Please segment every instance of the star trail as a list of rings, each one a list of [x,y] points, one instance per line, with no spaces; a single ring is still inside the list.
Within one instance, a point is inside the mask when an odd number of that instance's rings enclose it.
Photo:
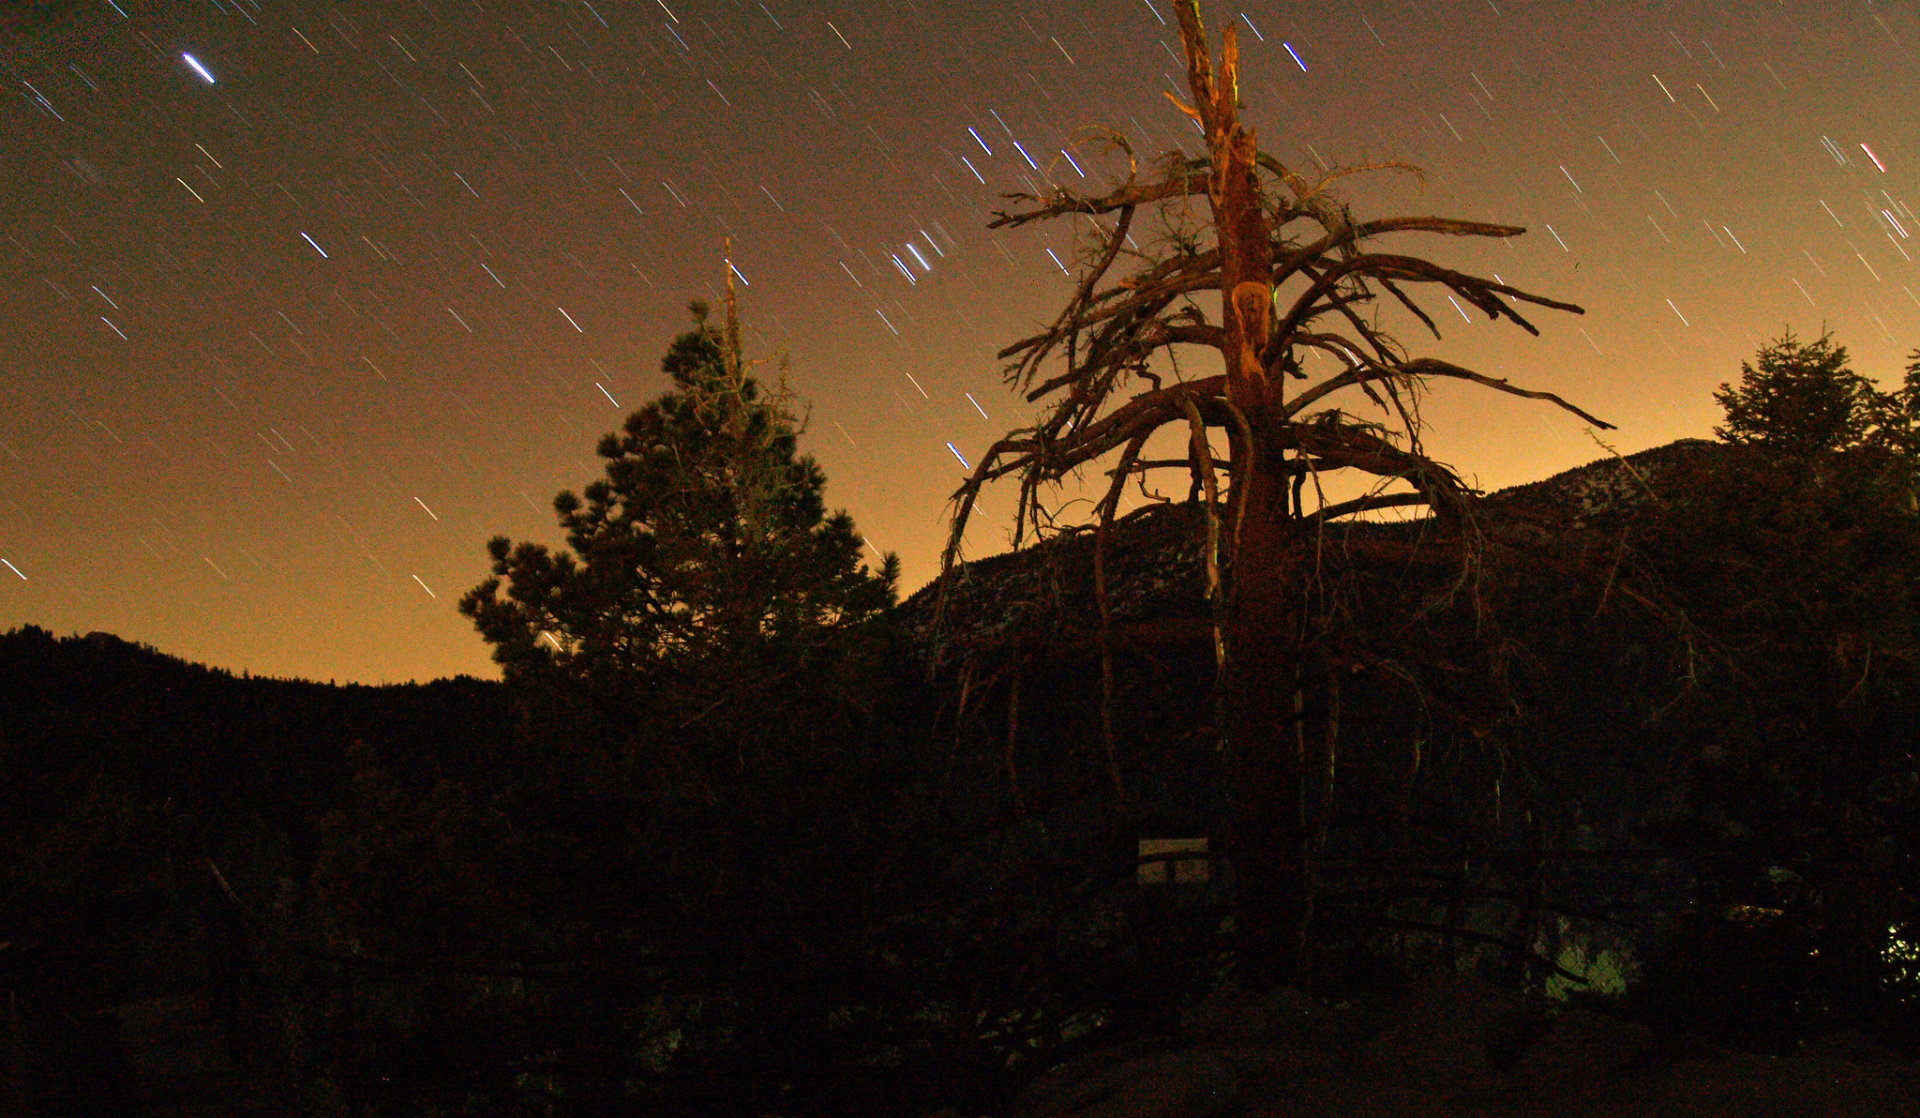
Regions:
[[[1049,321],[1069,293],[1087,229],[987,230],[1002,192],[1100,188],[1126,169],[1103,135],[1123,135],[1142,159],[1197,138],[1163,93],[1186,91],[1177,31],[1166,0],[978,3],[928,0],[297,3],[101,1],[0,7],[0,564],[0,625],[107,631],[238,672],[373,682],[497,672],[454,601],[485,574],[488,536],[557,541],[550,498],[598,477],[597,437],[668,385],[657,364],[694,298],[718,299],[730,237],[749,354],[811,406],[804,444],[873,548],[902,555],[907,592],[933,576],[950,493],[987,444],[1034,413],[1002,384],[993,352]],[[1387,171],[1342,180],[1356,214],[1427,213],[1527,225],[1527,237],[1484,245],[1422,240],[1399,247],[1586,307],[1586,316],[1543,319],[1541,339],[1466,313],[1435,315],[1443,341],[1395,326],[1408,348],[1561,394],[1616,424],[1623,452],[1708,433],[1720,414],[1708,394],[1772,336],[1833,330],[1861,372],[1892,385],[1920,340],[1920,278],[1914,259],[1920,25],[1911,6],[1853,0],[1640,4],[1446,0],[1208,5],[1210,27],[1240,26],[1246,110],[1264,149],[1309,175],[1343,164],[1411,163],[1424,178]],[[1604,454],[1572,416],[1441,386],[1426,400],[1431,449],[1488,488],[1537,478]],[[1008,509],[985,505],[969,531],[970,556],[1002,550]]]

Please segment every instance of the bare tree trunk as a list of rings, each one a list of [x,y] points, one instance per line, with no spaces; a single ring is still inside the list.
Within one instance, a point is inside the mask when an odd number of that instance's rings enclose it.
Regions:
[[[1298,749],[1296,695],[1300,657],[1299,593],[1291,566],[1295,551],[1286,476],[1272,468],[1257,471],[1246,483],[1244,521],[1235,557],[1234,586],[1237,621],[1233,626],[1225,683],[1227,770],[1233,812],[1230,845],[1236,876],[1236,919],[1243,983],[1254,988],[1296,983],[1303,977],[1300,956],[1306,921],[1305,828],[1301,813],[1306,761]]]
[[[1233,534],[1224,734],[1233,817],[1230,841],[1236,874],[1236,922],[1243,981],[1257,988],[1297,982],[1305,917],[1304,834],[1300,813],[1305,759],[1289,745],[1297,740],[1294,696],[1299,662],[1298,594],[1290,568],[1297,522],[1291,506],[1284,444],[1272,436],[1284,416],[1284,371],[1269,367],[1274,326],[1271,233],[1257,182],[1257,137],[1237,120],[1238,45],[1233,24],[1224,29],[1219,73],[1214,72],[1196,0],[1183,0],[1176,8],[1187,53],[1194,114],[1206,133],[1211,162],[1209,197],[1221,255],[1221,307],[1228,401],[1246,420],[1229,428],[1234,480],[1228,505]]]
[[[1216,709],[1233,812],[1227,848],[1238,872],[1239,925],[1247,980],[1259,985],[1305,980],[1303,945],[1313,897],[1308,861],[1317,827],[1307,820],[1331,803],[1326,768],[1312,796],[1305,741],[1331,741],[1337,720],[1308,603],[1308,528],[1378,509],[1418,506],[1457,509],[1469,492],[1458,477],[1420,450],[1414,388],[1427,378],[1455,378],[1520,397],[1548,400],[1603,429],[1611,426],[1555,397],[1435,359],[1410,360],[1366,308],[1383,292],[1437,334],[1438,326],[1409,295],[1408,285],[1438,285],[1488,314],[1537,333],[1516,303],[1580,312],[1580,308],[1403,254],[1360,251],[1361,243],[1393,232],[1510,238],[1524,228],[1433,217],[1404,217],[1357,223],[1324,188],[1340,171],[1311,183],[1260,152],[1255,134],[1238,120],[1238,45],[1234,26],[1224,27],[1216,68],[1197,0],[1175,0],[1192,103],[1168,94],[1206,137],[1207,160],[1171,153],[1157,182],[1141,182],[1130,148],[1128,179],[1102,196],[1060,190],[1011,196],[1021,204],[995,214],[994,229],[1074,214],[1114,221],[1077,291],[1053,326],[1002,349],[1007,378],[1032,400],[1052,396],[1056,403],[1038,424],[1012,432],[988,448],[958,492],[941,569],[950,573],[982,487],[998,478],[1020,476],[1015,543],[1040,506],[1041,491],[1089,462],[1119,452],[1095,532],[1096,590],[1108,621],[1102,548],[1128,479],[1153,469],[1187,467],[1207,496],[1208,583],[1220,677]],[[1107,281],[1139,207],[1177,203],[1203,191],[1209,198],[1215,249],[1154,254],[1126,279]],[[1353,470],[1414,491],[1379,486],[1363,497],[1319,506],[1309,518],[1299,501],[1303,458],[1320,470]],[[1223,374],[1164,385],[1145,359],[1181,346],[1210,347],[1223,355]],[[1400,436],[1321,403],[1337,391],[1362,394],[1405,426]],[[1185,460],[1138,460],[1154,432],[1182,422],[1189,428]],[[1310,381],[1293,358],[1296,347],[1331,355],[1342,370]],[[1220,293],[1219,327],[1188,298],[1211,287]],[[1230,455],[1221,470],[1206,441],[1208,426],[1224,427]],[[1225,523],[1214,514],[1219,477],[1229,477]],[[1275,293],[1298,279],[1306,286],[1276,310]],[[1307,230],[1275,245],[1275,226]],[[1055,355],[1065,357],[1065,373],[1042,373]],[[1289,398],[1292,378],[1307,381]]]

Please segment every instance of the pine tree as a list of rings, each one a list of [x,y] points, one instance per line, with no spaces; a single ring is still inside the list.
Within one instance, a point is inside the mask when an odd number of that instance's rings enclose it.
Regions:
[[[1803,458],[1823,452],[1852,449],[1863,444],[1875,427],[1881,397],[1869,380],[1851,369],[1846,348],[1835,343],[1830,331],[1804,344],[1788,331],[1760,351],[1755,362],[1743,362],[1739,386],[1722,383],[1713,396],[1726,412],[1726,424],[1715,428],[1715,435],[1731,443],[1755,446],[1785,457]]]
[[[1905,467],[1905,478],[1911,490],[1920,491],[1920,348],[1910,352],[1901,387],[1891,392],[1876,394],[1872,434],[1869,443],[1886,451]],[[1920,500],[1909,503],[1920,511]]]
[[[798,423],[784,390],[768,392],[743,368],[730,290],[727,322],[717,327],[702,302],[691,305],[696,327],[673,341],[661,364],[675,387],[629,416],[620,431],[603,436],[598,447],[607,474],[577,494],[563,491],[554,502],[568,550],[498,537],[488,543],[493,574],[459,604],[493,648],[509,682],[594,704],[611,723],[641,724],[668,737],[698,727],[706,736],[733,737],[770,726],[769,706],[790,706],[853,635],[892,605],[899,564],[890,554],[873,570],[861,561],[862,539],[849,515],[824,509],[824,474],[813,459],[797,452]],[[735,739],[732,751],[743,758],[747,747]]]
[[[825,508],[821,467],[796,447],[801,426],[783,389],[769,391],[743,368],[731,290],[724,325],[694,303],[694,329],[675,338],[661,362],[673,385],[598,444],[606,476],[554,500],[567,547],[492,539],[492,575],[460,603],[494,651],[523,715],[500,803],[531,872],[517,881],[536,940],[566,960],[583,1026],[555,1044],[595,1060],[620,1047],[607,1038],[631,1026],[630,1053],[657,1050],[690,1096],[718,1092],[702,1112],[760,1112],[743,1099],[778,1091],[789,1058],[822,1034],[822,990],[856,972],[864,871],[891,804],[900,750],[884,748],[887,626],[899,566],[892,556],[869,568],[852,518]],[[651,1056],[609,1072],[609,1081],[660,1074]]]

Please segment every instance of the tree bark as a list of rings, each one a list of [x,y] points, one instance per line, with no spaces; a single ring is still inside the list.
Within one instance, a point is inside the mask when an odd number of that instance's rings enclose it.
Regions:
[[[1232,479],[1228,513],[1232,531],[1223,739],[1233,815],[1229,842],[1236,874],[1236,926],[1243,983],[1258,989],[1301,981],[1301,946],[1306,918],[1305,831],[1300,813],[1305,762],[1298,745],[1299,594],[1291,569],[1297,523],[1283,466],[1286,448],[1275,435],[1285,421],[1285,371],[1270,348],[1274,332],[1271,229],[1260,200],[1257,136],[1237,120],[1238,43],[1233,24],[1224,29],[1218,75],[1214,73],[1197,0],[1183,0],[1176,8],[1189,62],[1192,114],[1205,130],[1212,167],[1208,194],[1221,257],[1221,313],[1228,402],[1247,422],[1228,428]]]
[[[1296,553],[1287,479],[1277,468],[1255,470],[1244,484],[1241,535],[1233,559],[1234,613],[1224,683],[1226,768],[1233,813],[1229,842],[1236,874],[1236,919],[1243,984],[1257,990],[1304,979],[1302,949],[1308,912],[1305,855],[1307,833],[1302,811],[1305,771],[1299,709],[1301,646],[1300,599],[1293,564]],[[1268,457],[1279,458],[1277,446]]]

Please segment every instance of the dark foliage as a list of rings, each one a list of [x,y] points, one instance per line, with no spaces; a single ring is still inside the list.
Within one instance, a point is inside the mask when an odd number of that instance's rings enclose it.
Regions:
[[[214,1017],[214,1032],[272,1088],[291,1090],[296,1074],[316,1070],[315,1053],[297,1040],[301,1004],[325,997],[331,986],[309,963],[287,956],[285,936],[300,922],[305,877],[325,839],[321,819],[344,799],[357,743],[376,743],[409,787],[423,787],[482,768],[504,740],[507,706],[500,685],[472,679],[380,688],[244,678],[182,662],[102,633],[61,639],[31,626],[0,636],[0,932],[0,985],[6,992],[7,1067],[59,1067],[52,1087],[36,1072],[8,1085],[0,1109],[13,1113],[63,1112],[53,1101],[106,1093],[124,1102],[130,1079],[112,1008],[187,997]],[[105,1094],[89,1113],[113,1113]],[[298,997],[287,984],[313,981]]]
[[[1920,610],[1912,573],[1920,567],[1920,528],[1905,498],[1907,467],[1861,448],[1819,461],[1778,458],[1733,447],[1708,485],[1650,518],[1639,546],[1645,564],[1687,604],[1691,618],[1715,643],[1713,662],[1676,706],[1667,733],[1689,748],[1692,780],[1688,815],[1674,823],[1669,840],[1700,864],[1707,909],[1740,914],[1744,939],[1767,943],[1754,954],[1788,956],[1796,969],[1791,983],[1759,983],[1774,1004],[1734,1004],[1724,1012],[1787,1031],[1880,1019],[1913,990],[1893,991],[1884,982],[1891,928],[1911,940],[1920,900],[1920,803],[1913,791],[1920,769]]]
[[[1760,351],[1755,362],[1743,362],[1739,386],[1722,383],[1713,395],[1726,412],[1726,422],[1714,432],[1730,443],[1756,447],[1776,456],[1799,458],[1818,453],[1857,448],[1866,440],[1875,423],[1877,392],[1871,381],[1850,369],[1847,351],[1826,332],[1812,342],[1802,343],[1789,331]]]
[[[597,449],[608,474],[578,495],[565,491],[554,501],[571,553],[498,537],[489,544],[494,576],[465,597],[461,606],[491,646],[510,683],[567,688],[570,696],[614,707],[623,720],[639,709],[682,725],[725,724],[729,733],[747,732],[753,697],[785,694],[818,665],[817,654],[874,619],[891,604],[898,562],[890,557],[872,572],[861,563],[862,541],[846,513],[825,513],[824,476],[812,459],[796,454],[797,428],[781,396],[767,397],[696,303],[696,328],[676,340],[661,363],[676,387],[629,416],[621,432],[604,436]]]
[[[279,1113],[832,1113],[996,1106],[1011,1086],[1079,1047],[1166,1032],[1176,1011],[1240,966],[1230,901],[1245,879],[1223,858],[1206,884],[1158,891],[1133,881],[1137,837],[1219,832],[1231,816],[1207,688],[1215,670],[1195,502],[1116,522],[1106,543],[1107,616],[1093,588],[1094,539],[1084,534],[967,567],[938,626],[929,593],[864,624],[770,640],[750,655],[717,638],[701,662],[729,666],[710,680],[657,676],[662,690],[727,699],[724,719],[685,721],[669,703],[594,707],[635,682],[597,683],[536,662],[508,688],[466,679],[406,688],[347,688],[229,677],[100,635],[60,640],[32,628],[0,637],[0,1110],[109,1113],[157,1082],[150,1019],[164,1009],[230,1064],[217,1090]],[[1303,741],[1313,875],[1307,976],[1317,992],[1373,1000],[1420,967],[1472,968],[1549,997],[1619,991],[1663,1028],[1703,1031],[1777,1051],[1842,1028],[1911,1041],[1920,1007],[1920,631],[1920,539],[1898,393],[1875,394],[1863,436],[1796,456],[1762,444],[1683,442],[1482,499],[1459,524],[1331,525],[1315,542],[1321,683],[1302,721],[1340,733]],[[1112,660],[1111,753],[1102,742],[1102,674]]]
[[[675,386],[600,442],[607,477],[554,502],[571,551],[493,540],[494,575],[461,603],[495,651],[522,712],[515,780],[496,801],[536,870],[506,889],[522,908],[510,933],[567,962],[547,984],[583,1012],[548,1035],[558,1058],[539,1070],[557,1091],[730,1107],[819,1090],[830,1018],[857,998],[869,961],[862,957],[863,912],[900,821],[905,755],[892,745],[883,687],[891,639],[884,624],[898,570],[892,556],[870,571],[851,518],[826,512],[819,466],[797,452],[797,425],[782,393],[769,394],[743,370],[731,310],[723,331],[695,304],[696,328],[675,340],[661,364]]]
[[[1202,828],[1221,817],[1210,734],[1157,697],[1211,672],[1204,617],[1182,604],[1201,571],[1176,514],[1123,525],[1113,545],[1123,654],[1122,761],[1140,799],[1128,809],[1106,799],[1084,541],[982,566],[953,639],[1031,639],[1017,726],[1006,718],[1012,678],[976,676],[966,710],[903,673],[892,770],[867,757],[861,784],[824,785],[839,811],[767,789],[766,823],[742,823],[756,841],[797,824],[786,849],[768,849],[760,872],[793,871],[777,907],[691,916],[670,953],[649,937],[648,890],[680,888],[625,844],[646,833],[604,797],[490,793],[511,783],[499,718],[455,720],[499,690],[474,683],[446,709],[358,688],[372,714],[354,714],[347,690],[225,678],[99,638],[59,641],[31,631],[10,637],[15,728],[94,724],[93,733],[9,770],[62,807],[21,830],[8,911],[33,914],[7,982],[34,1004],[63,1006],[79,1025],[37,1027],[39,1058],[114,1060],[110,1033],[88,1042],[88,1011],[174,990],[213,988],[237,1049],[282,1080],[333,1083],[340,1104],[401,1113],[423,1105],[606,1109],[760,1105],[802,1112],[805,1098],[990,1099],[997,1083],[1104,1036],[1165,1027],[1168,1011],[1233,965],[1216,890],[1182,899],[1129,886],[1130,840],[1153,816]],[[1493,555],[1484,576],[1499,588],[1480,632],[1443,600],[1452,567],[1378,561],[1393,531],[1359,527],[1329,542],[1329,560],[1354,566],[1350,639],[1425,601],[1414,639],[1460,670],[1406,679],[1371,669],[1349,676],[1343,717],[1355,744],[1342,755],[1317,901],[1318,983],[1362,993],[1421,959],[1499,966],[1525,917],[1538,955],[1578,965],[1566,951],[1620,929],[1645,948],[1641,989],[1662,1016],[1772,1044],[1898,1009],[1860,1001],[1895,988],[1821,959],[1860,959],[1867,923],[1835,919],[1863,897],[1894,923],[1913,894],[1913,696],[1901,650],[1913,610],[1874,577],[1890,538],[1846,531],[1879,505],[1834,501],[1855,475],[1797,478],[1750,451],[1695,443],[1588,469],[1490,502],[1482,516],[1622,557],[1615,583],[1581,584]],[[219,862],[244,908],[222,894],[172,820],[198,794],[217,803]],[[171,781],[132,785],[139,767],[204,765],[209,725],[248,745]],[[361,736],[293,764],[293,717]],[[1625,595],[1657,590],[1689,606],[1694,645],[1669,621],[1627,606]],[[1499,716],[1482,638],[1497,631],[1519,708]],[[95,680],[148,676],[119,687],[126,719],[107,719],[92,697]],[[51,792],[64,762],[74,789],[109,779],[138,790],[120,798]],[[119,743],[172,724],[185,744],[130,752]],[[365,733],[397,711],[423,731],[413,738]],[[1188,649],[1145,638],[1154,625],[1191,627]],[[772,973],[752,1005],[725,990]],[[726,919],[745,919],[750,935],[712,943]],[[128,885],[156,881],[176,899],[146,899]],[[753,940],[763,972],[730,950]],[[276,830],[247,809],[274,802]],[[874,829],[848,844],[845,818]]]

